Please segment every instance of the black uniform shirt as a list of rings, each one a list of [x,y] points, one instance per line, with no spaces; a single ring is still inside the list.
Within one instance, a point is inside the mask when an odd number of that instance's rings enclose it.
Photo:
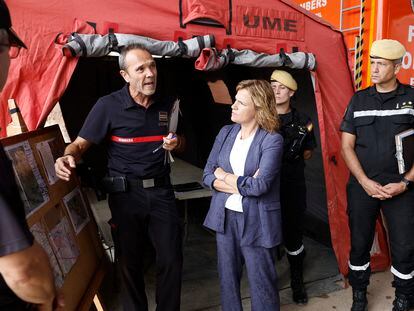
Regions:
[[[108,162],[109,174],[112,176],[127,176],[139,178],[151,178],[163,176],[170,173],[170,169],[168,164],[164,164],[165,154],[165,149],[161,149],[154,153],[152,151],[162,144],[162,136],[168,135],[168,120],[171,109],[173,105],[173,100],[154,96],[154,101],[148,108],[138,105],[131,97],[129,91],[129,83],[123,88],[99,99],[90,112],[79,134],[79,136],[93,143],[98,144],[105,140],[107,144]],[[123,139],[134,138],[138,138],[145,141],[133,143],[112,141],[113,136]]]
[[[395,182],[401,180],[398,170],[398,163],[396,157],[395,135],[414,127],[414,89],[407,85],[399,84],[395,91],[388,93],[378,93],[375,86],[370,87],[356,93],[352,98],[345,113],[341,126],[341,131],[356,135],[355,148],[356,154],[366,175],[370,178],[382,183]]]
[[[25,217],[23,202],[21,201],[16,183],[14,177],[12,166],[4,151],[2,146],[0,144],[0,256],[5,256],[25,249],[29,247],[33,244],[33,237],[28,229]],[[8,288],[2,276],[0,274],[0,309],[6,305],[14,301],[18,300],[17,296]]]
[[[287,160],[285,156],[288,151],[294,142],[298,137],[298,126],[305,126],[312,122],[310,117],[292,107],[290,112],[283,114],[278,114],[281,121],[281,128],[280,132],[284,139],[284,155],[282,169],[282,178],[284,177],[299,179],[304,179],[304,172],[305,162],[303,156],[303,152],[306,150],[313,150],[316,146],[316,141],[313,129],[308,133],[304,140],[298,156],[295,160]]]

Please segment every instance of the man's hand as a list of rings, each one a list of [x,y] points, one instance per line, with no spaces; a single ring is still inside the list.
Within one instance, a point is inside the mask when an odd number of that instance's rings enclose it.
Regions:
[[[68,181],[69,181],[72,173],[72,170],[77,167],[76,166],[75,158],[71,155],[67,155],[57,159],[55,165],[55,169],[57,177],[63,180]]]
[[[55,169],[57,177],[63,180],[68,181],[70,180],[72,172],[76,166],[76,160],[79,160],[84,152],[93,144],[89,141],[79,136],[71,144],[66,147],[64,153],[66,155],[57,159],[55,165]]]
[[[392,197],[396,196],[404,192],[407,188],[406,184],[402,182],[397,182],[399,183],[390,183],[386,185],[383,187],[384,191],[390,195]]]
[[[163,140],[163,148],[166,150],[171,151],[175,149],[177,147],[178,143],[178,139],[175,133],[170,132],[167,137],[164,137]]]
[[[367,178],[361,182],[361,185],[369,196],[382,200],[384,200],[392,197],[384,188],[382,185],[368,178]]]

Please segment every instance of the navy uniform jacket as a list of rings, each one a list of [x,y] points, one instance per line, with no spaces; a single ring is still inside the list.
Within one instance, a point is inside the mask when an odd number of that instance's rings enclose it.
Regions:
[[[278,114],[281,121],[281,127],[280,132],[284,139],[284,156],[282,162],[283,162],[281,175],[282,181],[289,181],[296,182],[300,181],[304,182],[305,178],[304,172],[305,166],[305,161],[303,157],[304,150],[312,150],[316,148],[316,141],[313,129],[307,134],[303,142],[302,146],[296,159],[287,159],[286,156],[289,150],[299,135],[298,130],[298,126],[305,126],[313,122],[308,115],[299,111],[295,108],[291,106],[291,112],[284,114]]]
[[[12,166],[4,151],[0,144],[0,256],[5,256],[25,249],[33,245],[33,237],[29,230],[26,222],[23,203],[20,198],[19,192],[14,177]],[[0,274],[0,311],[9,304],[20,300],[7,286],[2,276]]]
[[[244,230],[241,240],[241,246],[260,246],[270,248],[281,243],[281,217],[279,191],[280,183],[280,172],[283,149],[283,137],[277,133],[272,134],[259,128],[256,133],[248,152],[245,165],[244,176],[239,176],[237,182],[238,189],[243,198]],[[212,185],[215,179],[214,172],[216,168],[220,167],[227,172],[233,173],[230,162],[230,153],[237,135],[241,128],[239,124],[224,126],[217,136],[204,170],[203,181],[206,186],[213,190],[213,195],[208,213],[204,222],[205,226],[217,232],[224,233],[225,211],[225,203],[230,194],[216,191]],[[252,177],[259,168],[259,174],[256,179]]]
[[[109,176],[127,176],[135,178],[148,178],[161,177],[169,174],[170,168],[168,164],[164,165],[165,152],[162,148],[153,154],[153,151],[163,143],[162,137],[168,135],[168,121],[170,112],[174,102],[171,98],[162,98],[154,94],[153,103],[147,108],[139,105],[131,98],[128,83],[123,88],[99,99],[90,112],[80,132],[79,136],[93,143],[98,144],[105,141],[108,158]],[[141,139],[141,142],[131,143],[127,141],[133,138]],[[114,141],[112,137],[117,137],[125,141]]]
[[[371,179],[381,183],[399,182],[401,177],[398,171],[398,163],[395,156],[396,152],[395,135],[400,133],[408,129],[414,128],[414,89],[410,86],[399,83],[397,89],[388,93],[378,93],[375,86],[370,87],[356,93],[352,98],[345,113],[341,126],[341,131],[356,135],[355,150],[356,154],[366,175]],[[352,175],[350,181],[355,182],[354,178]]]

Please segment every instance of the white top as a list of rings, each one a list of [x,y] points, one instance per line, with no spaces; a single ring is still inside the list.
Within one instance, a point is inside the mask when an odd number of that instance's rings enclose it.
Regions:
[[[239,176],[244,176],[244,169],[247,156],[249,150],[252,142],[255,135],[254,133],[245,139],[241,139],[241,131],[238,133],[230,154],[230,163],[233,170],[234,175]],[[228,209],[239,212],[243,212],[242,201],[243,197],[239,194],[233,194],[229,196],[224,206]]]

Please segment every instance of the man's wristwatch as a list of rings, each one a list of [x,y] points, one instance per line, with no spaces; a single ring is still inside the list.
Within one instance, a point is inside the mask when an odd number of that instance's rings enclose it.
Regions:
[[[411,186],[413,182],[409,180],[404,177],[401,179],[401,182],[405,184],[407,189],[409,189]]]

